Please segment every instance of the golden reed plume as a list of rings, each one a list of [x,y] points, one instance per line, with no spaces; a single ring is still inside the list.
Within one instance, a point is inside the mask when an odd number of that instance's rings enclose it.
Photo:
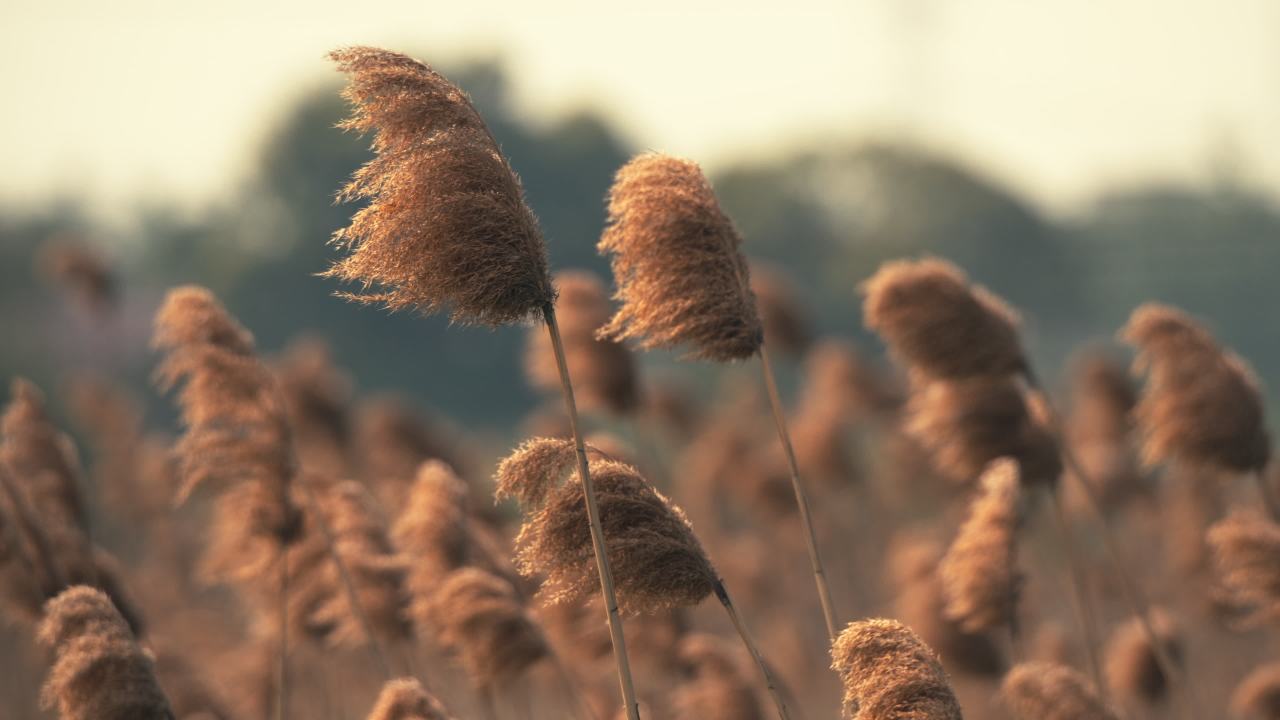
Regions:
[[[767,344],[783,353],[797,356],[806,353],[813,339],[812,324],[795,283],[784,269],[771,263],[752,261],[750,265],[750,288],[755,297]]]
[[[581,409],[627,415],[637,409],[640,403],[639,382],[633,357],[622,343],[597,337],[597,331],[608,322],[612,308],[606,288],[596,275],[583,271],[566,271],[555,274],[554,284],[557,295],[556,309],[567,362],[573,373],[575,396]],[[559,369],[550,338],[541,328],[531,328],[527,336],[525,355],[525,370],[531,384],[538,389],[558,393],[561,389]]]
[[[704,633],[693,633],[681,639],[676,648],[678,663],[691,677],[673,691],[671,700],[676,720],[762,720],[765,716],[751,685],[744,675],[737,657],[721,638]]]
[[[410,615],[421,618],[421,605],[427,602],[445,575],[468,564],[472,551],[468,529],[467,486],[446,463],[434,460],[423,462],[405,504],[392,529],[393,543],[410,559],[405,585],[412,599]]]
[[[1105,509],[1112,509],[1134,498],[1146,490],[1132,441],[1134,425],[1132,412],[1137,402],[1137,390],[1122,364],[1101,351],[1091,350],[1077,355],[1071,362],[1069,412],[1065,422],[1064,439],[1076,456]],[[1078,482],[1063,483],[1068,505],[1074,508],[1084,506]]]
[[[1119,720],[1117,715],[1102,702],[1083,676],[1068,667],[1044,662],[1028,662],[1017,665],[1009,671],[1001,685],[1001,695],[1018,720]]]
[[[1137,618],[1131,618],[1113,631],[1105,650],[1105,671],[1108,684],[1119,695],[1137,700],[1145,704],[1155,704],[1167,695],[1169,683],[1152,648],[1145,632]],[[1163,644],[1168,655],[1178,661],[1182,659],[1182,635],[1180,626],[1172,615],[1163,608],[1153,607],[1150,617],[1151,623],[1159,640]]]
[[[1147,372],[1148,382],[1135,413],[1144,436],[1143,459],[1152,464],[1173,461],[1236,472],[1257,472],[1264,468],[1271,454],[1261,391],[1256,376],[1240,357],[1220,347],[1210,334],[1185,313],[1167,306],[1149,303],[1137,308],[1120,334],[1139,351],[1134,370]]]
[[[4,437],[0,450],[0,462],[4,462],[14,477],[21,479],[33,508],[44,522],[80,529],[88,528],[88,516],[79,484],[79,462],[70,439],[53,425],[47,414],[43,395],[35,385],[19,377],[11,383],[11,399],[0,419],[0,436]]]
[[[368,204],[354,215],[349,226],[335,233],[333,242],[351,252],[324,274],[344,281],[359,283],[363,290],[345,297],[395,310],[410,309],[429,314],[447,310],[454,322],[494,326],[534,318],[554,299],[542,235],[517,178],[476,109],[462,91],[428,66],[396,52],[368,47],[350,47],[331,52],[330,57],[350,79],[344,93],[354,112],[340,127],[361,133],[373,132],[375,158],[359,169],[338,197],[344,201],[368,200]]]
[[[104,593],[84,586],[77,586],[66,590],[48,603],[39,633],[41,643],[52,649],[55,658],[41,692],[42,705],[48,709],[55,709],[62,720],[174,720],[169,705],[154,675],[151,661],[134,639],[132,631]]]
[[[999,376],[1021,374],[1029,368],[1018,337],[1019,320],[1017,314],[1001,300],[980,286],[971,286],[963,272],[949,262],[934,257],[916,261],[894,261],[885,264],[859,288],[864,298],[864,324],[883,338],[890,350],[904,365],[935,378],[956,380],[980,375]]]
[[[709,183],[696,163],[650,152],[637,156],[618,171],[608,198],[608,225],[599,243],[600,252],[612,254],[611,263],[621,307],[601,332],[602,337],[618,340],[635,339],[644,349],[686,346],[688,358],[721,361],[744,359],[756,353],[763,341],[762,326],[750,288],[748,267],[739,250],[741,238],[728,217],[722,212]]]
[[[980,479],[981,493],[970,505],[969,515],[939,565],[938,571],[945,600],[944,615],[969,633],[1015,624],[1017,603],[1022,577],[1016,566],[1016,534],[1020,524],[1020,478],[1016,460],[1002,458],[991,463]]]
[[[477,568],[463,568],[450,573],[441,580],[424,615],[427,624],[434,632],[437,644],[457,657],[474,685],[479,688],[497,689],[516,678],[534,663],[548,655],[550,651],[542,631],[521,603],[515,589],[508,581]]]
[[[64,236],[54,236],[42,243],[37,252],[37,265],[43,275],[58,285],[80,305],[96,313],[104,313],[116,307],[119,294],[117,279],[108,261],[98,250],[75,238]]]
[[[1232,712],[1244,720],[1280,720],[1280,662],[1271,662],[1254,669],[1240,682],[1231,695],[1230,705]]]
[[[1223,601],[1244,615],[1240,624],[1250,626],[1280,621],[1280,525],[1251,513],[1238,512],[1212,525],[1206,535]]]
[[[894,620],[872,619],[850,623],[841,633],[831,647],[832,667],[839,675],[844,687],[844,708],[853,720],[909,720],[915,718],[934,720],[962,720],[961,710],[937,655],[906,626]]]
[[[415,678],[400,678],[388,682],[384,685],[373,709],[366,720],[452,720],[452,716],[445,710],[441,703],[427,692]]]

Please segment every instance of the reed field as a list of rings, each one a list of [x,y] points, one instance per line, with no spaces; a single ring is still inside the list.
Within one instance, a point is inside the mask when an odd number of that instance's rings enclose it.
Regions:
[[[533,205],[486,119],[463,90],[428,65],[392,50],[348,46],[328,56],[344,79],[345,130],[371,144],[372,155],[337,193],[346,221],[331,239],[333,264],[314,281],[373,315],[392,311],[522,336],[523,381],[545,400],[509,443],[483,428],[424,414],[406,393],[368,392],[325,341],[307,337],[269,354],[215,292],[199,284],[170,287],[152,316],[150,398],[108,372],[80,373],[51,388],[10,377],[0,420],[0,720],[659,720],[959,720],[1280,720],[1280,476],[1273,464],[1265,394],[1251,365],[1213,334],[1214,320],[1153,299],[1042,370],[1026,349],[1024,313],[939,251],[867,265],[847,292],[843,323],[876,337],[876,351],[818,332],[797,290],[813,280],[757,258],[696,161],[645,151],[615,168],[597,248],[610,273],[557,266]],[[116,269],[89,247],[51,239],[33,266],[86,318],[118,314]],[[677,373],[657,375],[641,360],[650,352],[677,354]],[[145,419],[147,403],[164,402],[177,420],[168,426]],[[422,375],[442,372],[429,351],[408,359]]]

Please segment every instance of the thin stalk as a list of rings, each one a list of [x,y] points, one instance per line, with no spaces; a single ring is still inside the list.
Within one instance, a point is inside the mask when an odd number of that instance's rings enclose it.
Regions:
[[[564,399],[575,444],[578,472],[582,483],[597,569],[606,606],[610,636],[618,672],[620,688],[628,720],[640,720],[639,712],[616,595],[593,483],[590,476],[584,441],[580,430],[577,410],[561,337],[553,304],[549,302],[542,307],[559,372]]]
[[[1018,593],[1016,588],[1011,591],[1011,609],[1008,620],[1008,626],[1010,645],[1010,656],[1014,664],[1021,663],[1025,656],[1022,640],[1021,625],[1018,616]]]
[[[1256,470],[1251,473],[1254,478],[1264,505],[1269,515],[1274,522],[1280,523],[1280,502],[1277,501],[1261,470]]]
[[[727,590],[718,578],[714,586],[715,594],[725,609],[735,629],[760,670],[770,695],[776,707],[780,720],[790,720],[790,714],[785,702],[772,674],[759,650],[733,604]]]
[[[816,586],[830,640],[834,641],[838,634],[836,615],[817,542],[817,538],[811,516],[809,505],[801,483],[797,461],[788,430],[785,415],[767,350],[762,342],[758,351],[763,375],[779,437],[789,466],[790,478],[805,534],[809,556]]]
[[[276,696],[276,720],[287,720],[288,716],[288,591],[289,580],[288,571],[288,547],[283,543],[280,548],[280,556],[278,561],[279,583],[278,604],[280,635],[277,661]]]
[[[356,616],[367,638],[371,653],[388,681],[394,677],[385,652],[375,634],[371,623],[360,601],[353,582],[349,574],[345,563],[337,552],[335,539],[332,530],[323,516],[315,497],[314,491],[307,482],[297,482],[303,489],[305,497],[317,526],[320,530],[329,555],[338,571],[340,580],[352,611]]]
[[[1100,697],[1105,701],[1107,696],[1107,686],[1104,679],[1098,654],[1099,648],[1093,605],[1088,592],[1083,571],[1067,522],[1059,494],[1052,487],[1047,490],[1051,500],[1055,524],[1064,550],[1066,554],[1071,575],[1074,600],[1073,606],[1076,610],[1077,620],[1081,627],[1086,648],[1090,673]]]

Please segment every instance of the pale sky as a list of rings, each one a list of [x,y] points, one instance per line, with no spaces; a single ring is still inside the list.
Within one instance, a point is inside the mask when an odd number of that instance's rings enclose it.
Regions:
[[[435,64],[498,52],[509,61],[520,110],[541,121],[586,105],[600,109],[641,146],[684,155],[714,167],[734,157],[771,156],[822,138],[865,138],[905,132],[985,168],[1050,208],[1070,208],[1098,189],[1152,178],[1203,179],[1215,158],[1232,155],[1247,175],[1280,196],[1280,3],[1275,0],[789,0],[503,1],[499,0],[331,2],[327,0],[223,0],[213,3],[137,0],[6,0],[0,11],[0,168],[0,205],[30,204],[54,195],[85,195],[98,210],[125,212],[147,197],[169,197],[193,208],[225,196],[246,173],[246,163],[287,101],[335,74],[323,58],[326,50],[345,44],[375,44],[408,51]]]

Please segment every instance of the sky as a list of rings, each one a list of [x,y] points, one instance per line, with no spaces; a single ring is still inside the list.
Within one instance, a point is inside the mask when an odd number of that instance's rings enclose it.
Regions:
[[[56,198],[83,197],[97,213],[121,213],[156,198],[196,208],[229,194],[245,176],[249,159],[291,100],[336,76],[323,54],[338,45],[373,44],[406,51],[437,65],[494,54],[508,61],[520,111],[539,123],[584,107],[603,111],[637,146],[685,155],[714,168],[737,159],[771,157],[818,142],[907,137],[975,164],[1051,209],[1071,209],[1103,189],[1156,179],[1199,182],[1226,164],[1280,197],[1280,3],[1273,0],[827,0],[465,1],[390,0],[338,3],[327,0],[223,0],[219,2],[6,0],[0,10],[0,168],[0,205],[23,207]]]

